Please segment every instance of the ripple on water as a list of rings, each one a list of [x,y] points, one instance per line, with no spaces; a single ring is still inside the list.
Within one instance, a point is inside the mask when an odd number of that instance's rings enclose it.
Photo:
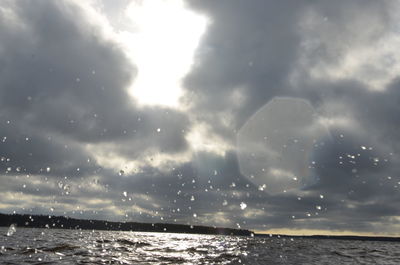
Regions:
[[[25,229],[21,228],[10,237],[0,236],[0,264],[161,264],[316,264],[352,264],[356,263],[365,264],[400,264],[400,244],[393,242],[357,242],[353,241],[297,239],[292,241],[282,238],[259,238],[226,236],[152,233],[65,230]]]

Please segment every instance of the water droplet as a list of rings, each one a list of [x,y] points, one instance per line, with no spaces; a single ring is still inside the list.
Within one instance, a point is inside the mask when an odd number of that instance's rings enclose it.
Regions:
[[[46,169],[46,172],[50,172],[51,170],[50,166],[49,168],[48,166]]]
[[[240,208],[243,210],[247,208],[247,204],[243,202],[240,203]]]
[[[190,200],[193,201],[195,200],[194,196],[192,195]]]
[[[157,132],[161,132],[161,128],[157,128]]]
[[[320,194],[320,198],[323,199],[324,197],[324,195]]]
[[[317,205],[316,208],[317,210],[321,210],[323,208],[321,206]]]
[[[194,212],[193,217],[195,217],[196,219],[197,215],[196,212],[195,214]]]
[[[127,197],[127,192],[125,190],[123,193],[124,197]]]
[[[12,236],[16,231],[16,224],[11,224],[7,232],[7,236]]]

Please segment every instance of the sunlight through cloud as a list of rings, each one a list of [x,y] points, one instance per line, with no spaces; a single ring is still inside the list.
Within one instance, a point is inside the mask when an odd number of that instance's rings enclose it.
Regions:
[[[179,103],[179,99],[182,95],[181,80],[189,71],[193,62],[193,58],[194,52],[198,45],[201,37],[205,31],[207,23],[207,18],[186,9],[181,0],[153,0],[151,1],[134,1],[127,7],[126,12],[127,16],[134,25],[135,31],[130,33],[124,32],[124,38],[128,54],[132,57],[138,68],[138,75],[129,91],[131,95],[142,105],[161,105],[173,107],[178,107]]]

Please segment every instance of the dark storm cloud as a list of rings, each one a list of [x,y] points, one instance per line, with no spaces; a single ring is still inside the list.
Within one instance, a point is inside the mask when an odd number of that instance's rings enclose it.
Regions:
[[[44,131],[40,132],[37,128],[30,128],[19,122],[14,120],[9,123],[5,122],[0,126],[3,139],[0,143],[0,157],[1,155],[0,168],[2,173],[15,174],[33,174],[54,175],[60,177],[68,176],[75,177],[90,174],[94,174],[99,168],[93,160],[90,154],[84,152],[79,144],[65,137],[53,136],[50,132]]]
[[[100,26],[93,24],[81,8],[69,1],[25,1],[11,2],[5,1],[0,16],[1,23],[0,68],[0,122],[2,137],[6,137],[1,148],[1,155],[11,160],[3,166],[21,167],[25,173],[39,173],[41,168],[51,167],[52,174],[69,175],[78,168],[83,172],[91,174],[95,173],[96,166],[91,154],[84,148],[84,144],[112,143],[114,152],[129,155],[133,153],[137,154],[148,149],[174,153],[186,149],[186,143],[182,133],[188,124],[186,117],[182,114],[170,109],[146,108],[138,109],[126,91],[136,74],[136,68],[125,56],[120,47],[101,31]],[[162,133],[156,133],[158,128],[162,128]]]
[[[191,105],[187,113],[160,107],[137,107],[126,90],[136,76],[137,69],[125,56],[120,47],[94,24],[78,6],[67,1],[24,1],[2,1],[0,12],[0,102],[0,146],[1,194],[1,208],[8,212],[14,211],[61,214],[88,218],[158,222],[171,222],[234,226],[260,230],[272,228],[295,228],[390,232],[381,228],[396,226],[395,216],[400,215],[397,205],[400,200],[398,172],[399,156],[399,83],[394,81],[381,92],[372,91],[357,77],[315,79],[310,72],[320,65],[328,67],[340,65],[342,54],[383,36],[390,22],[386,2],[353,0],[345,1],[188,1],[188,6],[208,16],[211,22],[198,48],[193,68],[184,83],[187,94],[183,100]],[[203,152],[198,152],[171,167],[141,166],[139,171],[118,174],[119,169],[108,168],[96,162],[96,156],[101,152],[129,161],[157,154],[173,155],[188,149],[185,137],[190,130],[190,121],[205,123],[211,132],[234,146],[237,130],[259,109],[275,96],[307,99],[321,117],[327,119],[346,118],[351,124],[334,123],[327,125],[332,137],[312,150],[313,167],[311,171],[318,178],[317,182],[295,193],[268,194],[240,172],[235,150],[228,150],[225,155]],[[107,16],[116,17],[121,8],[116,6]],[[364,29],[369,17],[373,18],[371,27]],[[315,20],[308,24],[307,17]],[[107,1],[103,9],[109,9]]]
[[[296,27],[302,3],[301,1],[254,1],[250,4],[242,1],[205,1],[199,2],[191,1],[192,5],[210,16],[212,22],[198,50],[198,63],[186,79],[186,86],[190,92],[187,100],[195,102],[196,108],[213,110],[218,113],[223,112],[231,113],[236,117],[231,127],[236,128],[241,126],[248,117],[275,95],[282,95],[286,86],[286,80],[296,56],[300,40]],[[243,97],[244,104],[237,104],[234,93],[238,88],[239,97]],[[203,113],[217,125],[219,116],[208,117]]]
[[[310,73],[310,68],[319,71],[325,67],[340,67],[345,55],[388,35],[392,22],[389,2],[361,1],[278,1],[254,1],[250,2],[232,1],[189,1],[191,7],[210,16],[212,22],[197,52],[197,63],[186,79],[187,99],[191,103],[199,120],[205,120],[213,125],[214,132],[234,141],[236,132],[250,116],[275,96],[289,96],[308,100],[322,118],[333,119],[339,117],[349,121],[347,125],[334,122],[328,126],[333,139],[326,139],[325,145],[313,149],[312,157],[316,164],[313,173],[319,178],[318,182],[305,190],[307,194],[299,202],[296,195],[278,196],[263,196],[254,204],[273,213],[274,217],[249,218],[249,222],[258,227],[262,224],[272,227],[325,228],[376,231],[375,222],[390,223],[388,216],[397,216],[399,212],[395,206],[398,201],[399,180],[396,176],[399,150],[398,103],[399,96],[396,80],[383,91],[374,93],[364,82],[363,77],[368,78],[383,69],[372,69],[367,76],[361,76],[356,72],[342,78],[322,77],[316,80]],[[322,219],[315,215],[316,205],[327,206]],[[291,215],[304,217],[300,222],[298,218],[291,220]],[[320,194],[326,197],[321,202]]]
[[[301,25],[308,10],[312,10],[320,15],[321,20],[314,23],[319,26],[311,31],[316,35],[329,36],[307,59],[311,61],[326,60],[330,61],[339,60],[341,51],[336,45],[340,48],[346,45],[351,46],[360,42],[368,41],[384,34],[383,29],[388,25],[387,3],[377,3],[373,1],[321,1],[317,2],[305,1],[256,1],[249,3],[241,1],[188,1],[191,7],[210,16],[212,22],[202,41],[198,54],[197,63],[186,79],[186,86],[189,92],[187,100],[194,103],[195,107],[200,110],[209,109],[218,113],[233,113],[235,118],[231,126],[237,130],[251,115],[275,96],[297,96],[304,97],[303,92],[294,90],[289,83],[290,76],[303,52],[304,38]],[[368,22],[365,13],[375,16],[368,35],[363,33],[362,24]],[[244,99],[242,103],[238,103],[233,94],[238,87]],[[203,110],[200,115],[213,120],[218,119],[217,115],[208,116]],[[323,26],[323,18],[329,19],[330,26]],[[322,93],[317,89],[314,93]]]

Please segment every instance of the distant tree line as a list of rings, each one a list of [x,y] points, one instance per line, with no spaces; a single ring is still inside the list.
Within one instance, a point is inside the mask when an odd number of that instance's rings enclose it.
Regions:
[[[244,236],[252,236],[253,232],[248,230],[240,229],[224,228],[204,226],[194,226],[178,224],[149,223],[127,222],[113,222],[101,220],[92,220],[78,219],[61,216],[38,215],[16,214],[0,214],[0,226],[10,226],[11,224],[15,224],[19,227],[36,228],[47,228],[70,229],[95,230],[127,231],[158,232],[184,233],[201,234],[235,235]]]

